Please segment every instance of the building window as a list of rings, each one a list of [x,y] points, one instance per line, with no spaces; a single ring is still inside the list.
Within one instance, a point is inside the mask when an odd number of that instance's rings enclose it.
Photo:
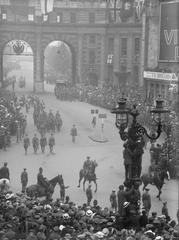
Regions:
[[[135,38],[135,42],[134,49],[135,54],[139,54],[140,52],[140,38]]]
[[[108,41],[108,51],[109,53],[113,53],[114,51],[114,38],[109,38]]]
[[[34,15],[32,14],[28,14],[28,21],[34,21]]]
[[[90,35],[89,38],[89,44],[94,45],[96,42],[96,36],[94,35]]]
[[[121,67],[121,72],[125,73],[127,70],[127,69],[126,65],[122,64]]]
[[[127,54],[127,38],[122,38],[121,45],[121,54],[122,56],[126,56]]]
[[[90,12],[89,15],[89,23],[93,23],[91,24],[95,23],[95,13],[94,12]]]
[[[7,18],[7,14],[4,10],[2,13],[2,20],[6,20]]]
[[[70,15],[70,23],[76,23],[76,21],[77,21],[75,12],[72,12]]]
[[[95,54],[95,50],[90,50],[89,53],[89,64],[95,64],[95,58],[96,58]]]
[[[48,19],[48,15],[43,15],[43,20],[45,23]]]
[[[57,23],[62,23],[63,21],[63,17],[62,13],[59,13],[57,16]]]

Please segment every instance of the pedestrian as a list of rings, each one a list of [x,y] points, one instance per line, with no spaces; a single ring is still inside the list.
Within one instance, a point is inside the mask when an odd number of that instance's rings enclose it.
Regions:
[[[16,121],[17,126],[16,127],[16,142],[18,143],[21,139],[21,129],[20,122],[18,121]]]
[[[45,151],[45,148],[47,144],[47,139],[44,134],[42,134],[40,140],[40,144],[42,153],[46,152]]]
[[[70,133],[72,137],[72,142],[75,143],[75,141],[77,134],[77,129],[74,123],[72,129],[71,127],[71,132]]]
[[[114,189],[113,191],[112,189],[112,193],[110,195],[110,200],[112,211],[113,209],[116,213],[117,207],[117,196]]]
[[[90,183],[88,187],[86,190],[87,202],[88,207],[89,206],[93,197],[91,186]]]
[[[60,197],[62,202],[64,202],[65,198],[65,189],[69,188],[69,186],[65,186],[63,182],[60,186]]]
[[[53,135],[53,133],[51,133],[51,136],[50,136],[48,144],[49,144],[50,153],[54,152],[53,151],[53,148],[55,144],[55,139]]]
[[[27,155],[27,150],[30,145],[30,140],[27,133],[26,135],[25,133],[25,136],[23,142],[24,147],[25,151],[25,155]]]
[[[9,168],[7,167],[8,163],[6,162],[5,161],[4,165],[0,170],[0,179],[5,178],[9,180],[10,180],[10,177]]]
[[[118,203],[118,208],[119,216],[123,216],[124,212],[123,205],[125,201],[126,203],[126,193],[124,189],[124,186],[122,185],[120,185],[119,188],[117,195]]]
[[[28,174],[26,170],[26,168],[24,168],[23,172],[21,174],[21,179],[22,189],[22,193],[25,193],[26,191],[26,189],[28,181]]]
[[[35,133],[34,136],[32,140],[32,144],[34,151],[35,155],[36,154],[39,147],[39,140],[37,136],[36,135]]]
[[[168,221],[170,217],[169,216],[168,211],[167,202],[163,202],[162,211],[162,215],[165,215],[167,220]]]
[[[151,209],[151,198],[149,193],[149,189],[147,188],[145,188],[145,191],[142,196],[143,208],[146,212],[147,217],[148,217],[150,209]]]

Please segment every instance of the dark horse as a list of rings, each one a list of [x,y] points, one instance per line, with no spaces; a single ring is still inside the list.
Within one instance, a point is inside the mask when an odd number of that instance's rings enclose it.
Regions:
[[[97,184],[96,179],[97,181],[96,174],[94,172],[90,171],[86,171],[83,169],[81,169],[79,173],[79,183],[78,187],[80,187],[81,180],[84,178],[83,185],[83,189],[85,192],[85,184],[87,180],[89,183],[94,182],[96,189],[95,187],[95,192],[97,192]]]
[[[48,199],[50,199],[52,196],[54,192],[55,187],[57,183],[61,186],[62,183],[63,185],[63,180],[62,175],[57,175],[57,176],[48,181],[49,186],[48,189],[37,184],[32,185],[28,186],[26,190],[27,196],[32,197],[44,197],[44,196]]]
[[[83,185],[83,189],[85,192],[85,184],[87,180],[89,183],[94,182],[96,187],[95,190],[96,193],[97,191],[97,184],[96,180],[97,180],[95,172],[95,170],[98,165],[96,161],[92,161],[92,163],[90,169],[81,169],[79,173],[79,183],[78,187],[80,187],[81,180],[84,178]]]
[[[166,170],[163,170],[159,171],[155,171],[153,178],[148,172],[147,174],[143,174],[141,177],[141,179],[144,185],[143,186],[143,190],[145,189],[147,185],[153,183],[157,188],[159,192],[157,196],[155,197],[159,198],[160,201],[161,199],[160,200],[160,196],[162,192],[161,190],[164,184],[165,184],[164,179],[170,180],[170,176],[168,171]]]

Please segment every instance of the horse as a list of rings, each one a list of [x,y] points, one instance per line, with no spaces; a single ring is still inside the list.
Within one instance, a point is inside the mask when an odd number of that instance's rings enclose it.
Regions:
[[[0,193],[4,193],[8,192],[8,191],[10,187],[10,180],[5,178],[1,178],[0,181]]]
[[[159,192],[157,196],[156,197],[161,201],[160,196],[162,192],[161,190],[164,184],[166,183],[164,181],[165,177],[168,181],[170,180],[170,176],[168,171],[164,170],[160,170],[162,171],[156,171],[153,177],[148,173],[142,175],[141,178],[142,181],[144,185],[143,186],[143,190],[145,189],[147,185],[152,183],[153,181],[153,183],[157,188]]]
[[[83,169],[81,169],[79,173],[79,183],[78,187],[80,187],[81,180],[84,179],[83,184],[83,189],[85,192],[85,185],[86,181],[88,181],[90,185],[91,182],[94,182],[95,186],[95,192],[97,192],[97,184],[96,179],[97,181],[96,174],[91,171],[86,171]]]
[[[63,180],[62,175],[57,175],[57,176],[48,181],[49,185],[48,189],[37,184],[31,185],[26,188],[26,192],[27,196],[32,197],[44,197],[44,196],[48,199],[50,199],[52,196],[54,192],[55,187],[57,183],[61,186],[63,184]]]

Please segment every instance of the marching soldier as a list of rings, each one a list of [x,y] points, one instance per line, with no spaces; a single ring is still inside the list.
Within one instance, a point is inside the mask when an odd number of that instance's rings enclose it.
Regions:
[[[51,133],[51,135],[49,139],[49,145],[50,153],[54,152],[53,151],[53,148],[55,144],[55,139],[53,135],[53,133]]]
[[[60,115],[59,111],[57,111],[55,117],[55,124],[57,128],[57,132],[58,130],[60,132],[62,125],[63,124],[62,119]]]
[[[0,178],[3,179],[1,178],[5,178],[9,180],[10,180],[9,168],[7,167],[8,163],[6,162],[5,161],[4,165],[0,170]]]
[[[32,144],[34,151],[35,155],[36,154],[39,147],[39,140],[37,136],[36,135],[35,133],[34,136],[32,140]]]
[[[44,136],[46,135],[42,135],[40,139],[40,144],[42,153],[46,152],[45,151],[45,148],[47,144],[47,138]]]
[[[22,189],[22,193],[25,193],[27,184],[28,182],[28,174],[26,170],[26,168],[24,168],[23,172],[21,174],[21,179]]]
[[[77,135],[77,127],[76,129],[75,125],[74,123],[72,129],[71,127],[71,132],[70,133],[72,137],[72,142],[75,143],[75,139]]]
[[[26,134],[23,141],[24,145],[25,153],[26,156],[27,154],[27,150],[30,145],[30,140],[27,134]]]
[[[65,186],[63,182],[60,186],[60,197],[62,202],[64,202],[65,198],[65,189],[69,188],[69,186]]]

